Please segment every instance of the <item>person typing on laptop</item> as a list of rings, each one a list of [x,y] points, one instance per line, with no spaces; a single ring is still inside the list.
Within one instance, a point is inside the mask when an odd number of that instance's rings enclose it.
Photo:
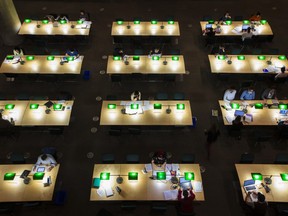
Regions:
[[[240,97],[241,100],[254,100],[255,98],[255,92],[251,87],[249,88],[248,89],[243,91]]]
[[[195,194],[193,192],[191,188],[182,191],[181,188],[178,191],[178,198],[177,196],[179,203],[179,211],[182,213],[193,213],[194,211],[193,206],[193,202],[195,198]]]
[[[268,204],[265,199],[265,195],[264,195],[260,192],[248,192],[245,198],[245,203],[252,208],[251,210],[254,216],[264,216],[266,215],[267,207],[268,209]]]
[[[57,163],[55,159],[52,155],[48,154],[41,154],[38,158],[38,159],[35,165],[34,166],[33,171],[36,171],[37,166],[42,166],[40,165],[48,166],[48,171],[51,171],[56,165],[57,167]]]

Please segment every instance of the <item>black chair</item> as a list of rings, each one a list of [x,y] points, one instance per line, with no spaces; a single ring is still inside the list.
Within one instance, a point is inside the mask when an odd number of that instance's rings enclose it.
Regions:
[[[115,159],[114,154],[103,154],[102,157],[102,163],[107,164],[111,164],[115,163]]]
[[[122,76],[120,75],[111,75],[111,81],[113,84],[118,83],[121,87]]]
[[[253,163],[254,159],[254,155],[253,153],[249,153],[245,152],[246,153],[241,154],[240,161],[238,161],[242,164],[249,164]]]
[[[255,55],[261,55],[262,53],[262,49],[258,48],[253,48],[252,50],[252,54]]]
[[[120,128],[110,128],[108,132],[109,135],[114,136],[120,136],[122,133],[122,129]]]
[[[193,154],[184,154],[182,157],[181,163],[187,164],[194,163],[195,163],[195,155]]]
[[[157,93],[155,99],[156,100],[168,100],[168,94],[166,93]]]
[[[203,16],[202,20],[205,21],[213,20],[212,19],[212,17],[208,15],[204,15],[206,16]]]
[[[123,201],[121,204],[121,209],[127,211],[132,211],[136,209],[136,202],[134,201]]]
[[[17,100],[30,100],[30,96],[29,95],[25,93],[20,93],[22,94],[18,94],[15,98]]]
[[[157,201],[153,202],[152,201],[151,210],[152,213],[163,214],[167,211],[167,203],[165,202],[155,202]]]
[[[278,153],[275,158],[274,163],[275,164],[288,164],[288,153]]]
[[[24,159],[24,154],[20,153],[12,153],[10,156],[10,161],[14,164],[25,164],[26,162],[25,157]]]
[[[234,21],[243,21],[243,17],[244,16],[238,15],[234,17]]]
[[[132,127],[134,128],[128,128],[128,132],[133,135],[140,135],[142,131],[140,128],[136,128]]]
[[[140,162],[140,158],[138,154],[130,154],[126,155],[126,163],[132,164],[139,163]]]
[[[173,96],[173,100],[185,100],[185,94],[180,92],[178,93],[174,93]]]
[[[242,49],[237,48],[233,48],[231,51],[232,56],[233,55],[237,55],[241,54]]]
[[[107,95],[106,98],[106,100],[117,100],[118,99],[116,95]]]

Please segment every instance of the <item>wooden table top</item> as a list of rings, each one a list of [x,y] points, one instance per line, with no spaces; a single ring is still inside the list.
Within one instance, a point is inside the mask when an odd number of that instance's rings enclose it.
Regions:
[[[146,55],[141,55],[138,57],[140,57],[139,61],[134,61],[132,56],[128,58],[129,63],[127,66],[122,60],[118,60],[118,61],[113,60],[113,56],[109,56],[108,58],[107,69],[107,74],[130,74],[134,73],[151,74],[186,74],[184,58],[181,54],[180,56],[176,55],[175,56],[179,57],[179,61],[173,61],[171,57],[175,55],[165,55],[161,57],[158,61],[153,60]],[[166,65],[163,64],[164,61],[168,61]]]
[[[282,181],[281,177],[280,176],[281,173],[288,173],[287,171],[288,169],[288,165],[263,164],[235,164],[241,188],[243,198],[245,201],[246,194],[243,187],[244,181],[247,180],[252,179],[251,174],[252,173],[261,173],[263,176],[263,180],[261,181],[257,180],[256,183],[258,190],[264,194],[266,198],[266,201],[271,202],[288,202],[288,181]],[[264,188],[261,185],[262,181],[264,183],[264,178],[272,176],[272,184],[267,186],[272,190],[268,193],[266,193]]]
[[[54,75],[61,74],[80,74],[81,72],[82,63],[85,56],[81,56],[74,61],[70,61],[62,65],[60,64],[61,58],[65,57],[63,56],[53,56],[55,57],[53,61],[51,61],[47,60],[48,55],[32,55],[34,56],[34,60],[26,60],[27,55],[26,55],[21,58],[25,61],[24,65],[21,65],[20,62],[13,64],[13,59],[12,61],[6,60],[6,57],[4,60],[0,68],[0,73],[31,74],[56,74]]]
[[[160,22],[159,20],[157,24],[151,24],[151,22],[142,22],[139,24],[134,24],[133,20],[128,22],[124,22],[120,25],[115,22],[112,23],[112,27],[111,34],[113,36],[180,36],[179,22],[174,22],[174,24],[168,24],[166,20],[166,22]],[[131,26],[128,29],[127,26]],[[165,26],[162,29],[161,26]]]
[[[249,125],[258,125],[275,126],[279,124],[277,123],[280,119],[288,119],[288,117],[282,116],[280,114],[280,110],[278,109],[268,109],[270,108],[264,106],[263,109],[255,109],[254,105],[253,107],[247,106],[247,108],[248,114],[252,114],[253,118],[253,121],[248,123],[248,122],[243,121],[244,125],[244,126]],[[228,111],[221,107],[221,105],[225,106],[226,102],[222,100],[218,100],[219,104],[222,114],[224,125],[233,125],[227,121],[227,116],[229,120],[230,119],[235,119],[234,112],[235,114],[235,109],[232,109]],[[266,102],[262,100],[247,100],[243,101],[239,100],[233,100],[233,103],[237,103],[241,104],[239,110],[243,108],[242,102],[250,104],[260,103],[264,104]],[[287,104],[288,100],[280,100],[278,101]]]
[[[221,31],[220,33],[216,33],[215,36],[219,37],[220,36],[241,36],[242,34],[242,28],[243,22],[241,21],[232,21],[232,24],[230,25],[220,25],[221,27]],[[267,23],[263,25],[261,24],[257,26],[255,26],[256,31],[253,32],[254,35],[258,35],[263,36],[261,35],[269,36],[273,36],[273,33],[270,25],[267,21]],[[206,28],[206,24],[208,24],[208,22],[206,21],[202,21],[201,20],[200,25],[203,32]],[[213,24],[213,29],[216,28],[216,24]]]
[[[60,165],[59,164],[55,167],[49,172],[46,171],[43,180],[33,180],[33,172],[30,173],[28,177],[32,179],[29,184],[23,184],[23,180],[20,176],[24,170],[32,170],[33,164],[26,164],[16,165],[6,164],[4,165],[0,165],[0,190],[1,194],[0,198],[0,202],[18,202],[41,201],[51,201],[53,197],[54,189],[59,169]],[[4,181],[4,175],[11,172],[16,174],[14,180]],[[44,183],[49,176],[51,176],[51,182],[50,186],[44,187],[43,183]]]
[[[267,68],[268,67],[275,67],[275,72],[268,72],[271,73],[275,73],[280,72],[281,67],[285,66],[287,69],[288,65],[288,62],[287,57],[285,60],[281,60],[277,57],[284,55],[227,55],[229,60],[230,58],[232,62],[232,64],[228,64],[226,60],[220,60],[217,55],[208,55],[208,58],[210,63],[211,73],[215,73],[248,74],[253,73],[260,74],[264,74],[263,69]],[[238,60],[238,56],[243,56],[246,58],[243,60]],[[264,60],[260,60],[259,61],[258,56],[264,57],[266,59]],[[272,65],[268,65],[267,61],[271,60]]]
[[[163,192],[171,189],[171,180],[162,180],[164,181],[150,179],[152,172],[145,173],[144,175],[142,171],[145,165],[146,164],[95,164],[94,167],[92,179],[95,178],[99,178],[101,172],[110,172],[110,180],[101,180],[100,187],[99,189],[102,190],[109,187],[113,189],[115,195],[108,197],[99,195],[96,188],[91,187],[90,201],[109,201],[116,200],[114,201],[127,200],[140,200],[144,201],[155,200],[164,200]],[[191,182],[194,189],[195,181],[202,182],[202,179],[199,164],[179,164],[180,171],[180,175],[183,176],[185,172],[194,172],[195,180]],[[196,197],[195,200],[198,201],[205,201],[204,192],[202,189],[202,192],[195,192]],[[138,172],[138,180],[128,180],[128,172]],[[118,184],[115,179],[120,175],[119,174],[123,177],[123,184]],[[122,191],[119,195],[115,188],[116,186],[120,187]]]
[[[70,21],[65,24],[58,24],[58,27],[54,27],[52,22],[47,23],[49,24],[44,24],[43,25],[42,20],[36,21],[38,20],[33,20],[29,23],[23,22],[20,29],[18,33],[20,35],[47,35],[45,36],[52,35],[80,35],[85,36],[89,35],[90,31],[90,27],[86,28],[86,26],[77,24],[77,21]],[[40,28],[37,28],[37,25],[40,25]],[[74,28],[70,27],[72,26],[76,26]]]
[[[48,114],[45,113],[46,107],[44,104],[48,101],[46,100],[42,101],[38,101],[10,100],[0,100],[0,109],[4,110],[2,114],[4,119],[8,119],[13,118],[16,126],[69,126],[70,118],[74,101],[61,101],[62,106],[66,106],[64,111],[54,111],[53,107],[50,108],[51,112]],[[5,105],[11,104],[15,105],[14,109],[10,110],[5,109]],[[37,104],[39,105],[38,109],[30,109],[30,104]],[[53,103],[57,103],[57,101],[52,101]]]
[[[104,100],[102,104],[100,121],[100,125],[138,125],[155,126],[164,125],[169,126],[177,125],[182,126],[192,125],[192,113],[189,100],[181,101],[176,100],[170,101],[166,100],[158,101],[136,101],[139,105],[139,110],[138,114],[122,114],[121,110],[126,106],[126,111],[133,102],[131,101],[106,101]],[[177,110],[176,107],[177,104],[185,104],[185,110]],[[156,110],[153,108],[155,103],[159,103],[162,104],[162,109]],[[117,109],[108,109],[108,104],[115,104]],[[172,112],[169,114],[165,113],[169,105]]]

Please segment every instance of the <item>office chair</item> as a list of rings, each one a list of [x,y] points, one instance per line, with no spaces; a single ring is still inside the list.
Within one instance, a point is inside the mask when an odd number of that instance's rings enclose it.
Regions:
[[[156,100],[168,100],[168,94],[166,93],[157,93],[155,99]]]
[[[195,155],[193,154],[184,154],[182,157],[181,163],[187,164],[194,163],[195,163]]]
[[[173,96],[173,100],[185,100],[185,94],[180,92],[176,93],[174,93]]]
[[[140,159],[139,155],[137,154],[130,154],[126,155],[126,163],[132,164],[139,163]]]
[[[242,154],[241,155],[239,163],[244,164],[249,164],[253,163],[254,159],[254,154],[252,153],[248,153],[246,152]]]
[[[278,153],[275,158],[274,163],[275,164],[288,164],[288,154],[286,153]]]
[[[114,154],[107,153],[109,154],[103,154],[102,157],[102,163],[107,164],[114,164],[115,160]]]

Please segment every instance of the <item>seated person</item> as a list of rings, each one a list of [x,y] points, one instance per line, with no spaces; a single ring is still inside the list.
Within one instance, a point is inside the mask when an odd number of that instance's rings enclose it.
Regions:
[[[193,201],[195,198],[195,194],[193,192],[191,188],[188,190],[183,190],[183,192],[180,188],[178,191],[178,195],[177,198],[179,202],[179,209],[180,213],[191,213],[191,215],[194,211],[193,206]],[[183,193],[183,197],[182,199],[182,195]]]
[[[15,125],[15,123],[13,119],[14,118],[10,118],[10,121],[2,115],[3,110],[1,110],[0,115],[0,128],[3,129],[8,129]]]
[[[35,165],[34,166],[33,171],[36,171],[37,166],[42,165],[48,166],[48,171],[51,171],[56,165],[57,167],[57,163],[55,159],[52,155],[48,154],[43,154],[39,156],[37,161]]]
[[[149,59],[150,58],[154,56],[158,56],[161,57],[162,55],[162,53],[160,49],[158,48],[154,48],[151,50],[150,51],[148,55]]]
[[[54,23],[57,16],[58,18],[58,15],[56,14],[49,14],[47,15],[43,18],[49,21],[49,22]]]
[[[268,205],[268,204],[265,200],[265,195],[264,195],[260,192],[248,192],[248,193],[245,198],[245,203],[252,208],[252,212],[254,216],[265,216],[267,211]],[[257,197],[257,201],[254,201],[251,199],[251,195],[255,195]]]
[[[227,12],[223,15],[225,16],[222,16],[219,20],[219,21],[221,24],[225,24],[225,21],[230,20],[231,20],[231,17],[228,11],[225,11]]]
[[[132,92],[131,97],[131,101],[137,101],[141,100],[141,92],[137,91],[133,91],[135,92]]]
[[[152,169],[154,170],[165,171],[166,169],[167,157],[167,153],[163,151],[157,151],[156,153],[155,151],[152,157],[151,164],[152,162]]]
[[[260,21],[261,20],[261,16],[260,12],[255,13],[257,14],[252,15],[249,19],[251,21]]]
[[[285,67],[281,67],[281,72],[279,73],[274,77],[275,81],[280,79],[284,79],[288,77],[288,75],[287,71]]]
[[[55,19],[55,21],[67,20],[65,21],[69,22],[68,16],[63,14],[58,15]]]
[[[87,13],[83,10],[81,10],[80,13],[79,20],[84,21],[90,21],[90,18],[88,13]]]
[[[223,99],[224,101],[229,103],[233,100],[234,100],[236,93],[237,91],[233,88],[235,87],[230,87],[232,88],[227,89],[224,94]]]
[[[61,59],[61,63],[68,62],[67,56],[68,57],[74,57],[74,60],[80,57],[79,53],[77,49],[68,49],[65,54],[66,57],[64,57]]]
[[[22,56],[24,56],[24,52],[23,49],[22,49],[19,47],[14,47],[13,52],[14,58],[12,62],[14,64],[22,61]]]
[[[240,97],[241,100],[254,100],[255,98],[255,92],[252,88],[248,88],[248,89],[243,91]]]
[[[212,28],[208,28],[204,30],[203,35],[204,36],[212,37],[215,36],[216,31]]]
[[[276,89],[272,88],[268,88],[264,90],[261,96],[261,97],[263,100],[270,99],[277,99],[276,94]]]
[[[127,61],[129,56],[124,53],[123,49],[119,48],[115,48],[113,54],[113,56],[120,56],[123,61]]]
[[[220,45],[219,48],[218,55],[226,55],[226,51],[224,45]]]
[[[253,34],[250,27],[248,27],[247,31],[245,31],[242,35],[242,41],[244,41],[246,39],[251,39],[253,35]]]

